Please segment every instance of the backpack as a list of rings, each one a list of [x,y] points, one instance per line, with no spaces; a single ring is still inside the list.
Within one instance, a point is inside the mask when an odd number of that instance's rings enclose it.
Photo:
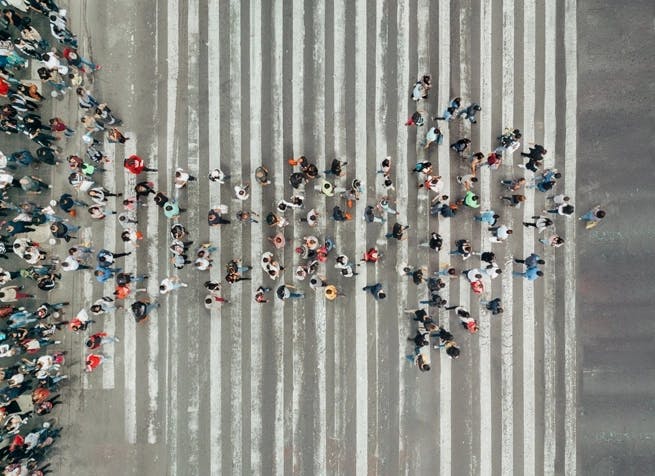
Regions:
[[[164,207],[164,206],[169,200],[162,192],[158,192],[153,198],[155,203],[160,207]]]

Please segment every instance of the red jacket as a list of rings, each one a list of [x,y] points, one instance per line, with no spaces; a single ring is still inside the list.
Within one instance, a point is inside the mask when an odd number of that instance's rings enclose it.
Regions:
[[[102,356],[95,354],[89,354],[86,359],[86,367],[87,371],[91,371],[98,367],[102,362]]]
[[[136,175],[141,173],[145,167],[144,161],[138,155],[132,155],[124,160],[124,167],[130,172]]]
[[[6,97],[10,90],[9,82],[8,84],[4,79],[0,78],[0,96]]]

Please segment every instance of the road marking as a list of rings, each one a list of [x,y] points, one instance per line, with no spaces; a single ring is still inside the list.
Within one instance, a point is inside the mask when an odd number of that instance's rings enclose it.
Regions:
[[[577,363],[576,318],[575,308],[576,304],[575,281],[575,251],[576,221],[570,218],[566,223],[565,231],[568,243],[564,251],[565,255],[565,346],[565,388],[566,402],[564,418],[565,424],[565,474],[570,475],[577,474],[577,462],[576,458],[577,442]],[[564,15],[564,37],[566,81],[565,164],[566,179],[565,184],[565,192],[575,204],[577,136],[577,0],[566,0]]]
[[[306,78],[304,64],[305,40],[305,0],[293,0],[292,28],[293,32],[292,59],[292,106],[293,116],[291,121],[292,125],[292,143],[294,158],[305,153],[304,134],[304,91]],[[287,304],[293,308],[292,327],[293,344],[292,349],[292,405],[291,425],[292,471],[298,471],[300,466],[304,461],[301,454],[300,419],[300,397],[304,383],[303,372],[303,363],[305,359],[303,344],[304,340],[304,320],[305,302],[303,298],[299,301],[293,300]],[[293,243],[298,243],[300,238],[300,228],[299,224],[294,224],[292,234]]]
[[[388,53],[388,22],[385,13],[386,0],[376,0],[376,22],[375,91],[375,126],[375,144],[374,171],[382,159],[388,155],[387,134],[386,136],[388,111],[387,98],[387,78],[382,72],[384,71]],[[380,435],[381,431],[380,410],[382,406],[380,390],[380,364],[386,356],[386,349],[381,348],[380,319],[380,307],[375,300],[374,304],[373,325],[374,329],[368,329],[369,335],[374,335],[374,348],[369,353],[375,360],[375,383],[371,386],[374,397],[374,417],[368,423],[375,428],[375,433],[370,437],[374,443],[368,450],[369,454],[375,455],[374,465],[368,468],[369,473],[376,474],[380,472],[380,460],[388,455],[380,455]],[[376,241],[384,240],[385,227],[376,224],[370,225],[357,213],[355,226],[363,231],[361,236],[366,236],[367,232],[377,235]],[[356,175],[364,185],[360,198],[360,203],[365,206],[369,204],[368,192],[370,184],[366,183],[367,167],[368,159],[360,166],[360,161],[356,161]],[[362,263],[360,274],[362,280],[356,280],[356,293],[367,284],[367,263]],[[362,318],[369,315],[368,306],[369,297],[365,295],[358,303],[357,308],[362,310]],[[377,173],[374,173],[376,193],[373,198],[386,195],[382,188],[382,181]],[[381,267],[378,263],[374,268],[374,282],[381,282]],[[353,260],[358,263],[360,242],[356,240],[357,246],[355,250]],[[388,372],[389,368],[382,368],[383,372]],[[369,247],[365,246],[362,252],[366,251]],[[362,244],[366,245],[366,237]]]
[[[147,329],[148,337],[147,379],[148,383],[147,440],[149,444],[155,444],[157,440],[157,432],[159,424],[158,408],[159,394],[159,371],[158,367],[159,351],[159,343],[158,339],[159,333],[159,318],[155,316],[149,320]],[[159,270],[158,261],[160,253],[158,234],[158,207],[151,204],[147,209],[147,225],[146,230],[148,258],[147,271],[149,278],[147,286],[149,296],[158,296]],[[149,156],[154,168],[158,168],[158,141],[153,141]]]
[[[251,301],[250,310],[250,404],[251,408],[250,423],[251,454],[250,463],[250,474],[262,474],[262,462],[261,458],[262,442],[262,380],[263,376],[262,365],[262,347],[263,343],[262,328],[262,322],[263,314],[261,305]],[[249,154],[251,158],[261,157],[262,151],[261,137],[262,115],[262,27],[261,0],[252,0],[249,8],[250,12],[250,29],[251,33],[250,52],[250,135]],[[262,282],[263,269],[258,264],[261,255],[263,240],[261,224],[252,224],[250,228],[251,232],[251,257],[250,262],[253,267],[251,271],[252,282],[257,286]],[[264,204],[262,200],[262,185],[254,184],[251,195],[251,203],[254,210],[260,213],[259,222],[264,218]]]
[[[546,248],[545,253],[546,260],[544,282],[544,420],[544,475],[555,475],[556,437],[556,387],[555,376],[556,372],[555,327],[554,315],[555,305],[555,254],[553,248]],[[545,2],[545,70],[544,113],[544,144],[547,149],[556,150],[556,97],[555,92],[556,86],[557,6],[556,2]],[[554,153],[551,159],[554,163]]]
[[[479,319],[479,370],[480,380],[479,384],[480,420],[480,457],[479,466],[481,475],[491,475],[492,469],[492,419],[491,362],[490,335],[491,329],[489,313],[481,313]],[[483,112],[480,118],[480,149],[486,152],[492,149],[491,139],[492,99],[491,79],[492,75],[491,63],[492,57],[492,2],[481,2],[480,67],[480,102]],[[490,178],[491,172],[489,167],[484,167],[480,174],[481,209],[490,209]],[[482,250],[491,249],[489,233],[483,225],[481,235],[481,242]],[[489,279],[489,288],[491,284]]]
[[[401,216],[407,217],[408,176],[407,149],[408,133],[404,124],[409,113],[407,100],[401,100],[398,109],[397,135],[398,153],[396,170],[397,184],[397,208]],[[403,2],[397,2],[397,46],[398,50],[397,77],[397,86],[400,91],[406,90],[413,82],[413,76],[410,72],[408,60],[409,56],[409,6]],[[402,457],[406,450],[404,409],[405,403],[404,375],[406,371],[405,361],[401,361],[398,367],[399,394],[398,399],[398,440],[399,467],[400,473],[408,473],[407,460]],[[399,318],[398,323],[399,347],[398,355],[400,360],[406,353],[406,341],[399,337],[407,334],[407,322]],[[398,263],[408,263],[408,253],[407,240],[397,245],[396,259]],[[398,309],[405,309],[407,301],[407,286],[399,286],[397,290],[398,294],[397,301]]]
[[[318,387],[313,446],[314,450],[313,474],[326,474],[326,454],[327,446],[326,433],[326,310],[325,298],[319,293],[316,297],[314,309],[316,341],[315,345],[317,357],[316,368]],[[318,157],[318,168],[327,169],[326,163],[325,128],[325,11],[325,0],[314,0],[313,30],[314,36],[313,62],[316,74],[316,80],[313,87],[313,96],[315,100],[314,115],[313,140]],[[323,216],[327,216],[326,209],[326,201],[323,199]],[[338,230],[346,226],[337,224]],[[341,239],[337,239],[337,245],[341,243]]]
[[[199,170],[199,76],[200,72],[199,65],[199,0],[188,0],[187,26],[187,90],[188,94],[187,109],[188,118],[187,125],[187,161],[188,173],[197,178]],[[199,416],[200,394],[199,369],[200,361],[198,345],[191,345],[186,349],[187,365],[187,372],[190,382],[188,390],[187,413],[187,439],[189,451],[187,455],[186,468],[192,474],[198,474],[199,456]],[[189,204],[200,204],[198,183],[195,183],[187,189],[175,189],[175,195],[179,202],[179,198],[185,191],[187,195]],[[185,325],[189,343],[197,342],[200,334],[200,320],[191,318]],[[190,230],[199,230],[199,224],[197,207],[188,207],[185,219]],[[192,310],[199,311],[197,302],[187,304],[186,314],[191,317],[198,314]],[[172,187],[173,180],[169,180],[167,186]]]
[[[113,389],[115,385],[115,350],[116,344],[103,346],[102,353],[110,358],[102,364],[102,389]],[[103,148],[108,157],[112,157],[112,162],[105,165],[106,171],[103,175],[103,186],[112,193],[117,193],[115,180],[116,166],[116,145],[109,142],[105,137]],[[113,217],[109,217],[109,219],[104,221],[104,233],[103,247],[112,251],[116,251],[116,221]],[[103,329],[110,336],[115,336],[115,313],[110,313],[102,315]],[[102,285],[103,296],[112,296],[114,288],[112,282],[108,281]],[[87,281],[91,284],[94,280],[91,276],[92,270],[89,276],[84,276],[85,286]],[[119,209],[120,198],[116,200],[115,210]],[[127,136],[132,140],[136,141],[136,137]]]
[[[535,334],[534,287],[533,282],[520,278],[522,282],[523,312],[523,419],[524,431],[523,440],[524,474],[534,474],[536,470],[535,453],[535,359]],[[524,58],[523,70],[524,78],[523,91],[524,113],[524,135],[526,141],[535,140],[534,120],[535,110],[535,0],[527,0],[524,4],[524,24],[523,28],[524,42],[523,54]],[[526,189],[525,193],[526,199],[523,210],[523,217],[528,222],[534,213],[534,190]],[[534,249],[534,233],[532,228],[524,228],[523,243],[523,251],[524,257],[529,255]]]
[[[125,320],[124,334],[124,367],[125,389],[124,401],[125,415],[125,426],[126,436],[128,443],[132,444],[136,443],[137,428],[136,415],[136,324],[134,318],[128,313]],[[125,257],[124,267],[125,272],[132,273],[137,271],[137,259],[134,247],[129,243],[124,247],[128,251],[132,251],[131,255]],[[127,137],[132,139],[125,144],[124,152],[126,157],[136,153],[137,144],[135,135],[131,132],[126,132]],[[133,190],[136,183],[136,176],[124,169],[124,184],[125,190]],[[124,301],[125,308],[128,309],[130,304],[134,301],[134,295]],[[152,318],[156,318],[156,312]]]
[[[272,148],[273,170],[276,203],[284,197],[284,165],[285,161],[282,130],[284,122],[282,105],[283,101],[283,24],[283,0],[273,0],[272,15],[273,19],[272,24],[273,35],[272,40],[271,83],[272,115],[271,119],[272,135]],[[273,342],[274,360],[274,369],[276,377],[274,401],[275,407],[275,422],[273,432],[273,466],[272,473],[278,476],[284,474],[284,458],[285,432],[290,428],[285,428],[284,399],[284,338],[285,326],[283,313],[284,303],[272,295]]]
[[[361,1],[356,3],[355,23],[357,27],[355,33],[355,77],[361,79],[356,84],[356,92],[355,105],[357,122],[358,126],[355,130],[355,152],[357,157],[367,157],[367,145],[366,141],[367,131],[366,96],[366,82],[363,78],[367,78],[367,33],[368,29],[367,20],[366,2]],[[368,377],[367,349],[364,345],[355,345],[356,387],[356,474],[367,474],[368,470]],[[355,319],[356,342],[368,342],[367,319],[363,318]],[[359,243],[365,234],[363,228],[366,224],[362,221],[355,228],[355,242]],[[359,275],[357,281],[358,285],[364,281],[364,275]],[[361,170],[360,160],[357,165],[357,173],[366,172]]]
[[[440,350],[440,373],[439,380],[440,384],[439,429],[439,474],[443,476],[450,476],[452,460],[452,414],[452,401],[451,360],[446,353]],[[438,105],[447,104],[449,100],[450,82],[450,25],[451,19],[450,2],[438,2],[438,15],[439,19],[438,38],[438,59],[439,63],[438,80]],[[450,262],[449,248],[451,241],[451,234],[450,219],[441,220],[437,217],[438,231],[446,245],[439,252],[439,265]],[[450,163],[449,148],[445,154],[439,154],[439,173],[444,179],[444,186],[443,193],[451,196],[450,185]],[[450,144],[448,127],[444,127],[444,144]],[[450,302],[450,287],[446,286],[443,298]]]
[[[210,474],[219,474],[221,470],[221,444],[223,435],[221,421],[221,381],[223,372],[221,358],[221,322],[220,312],[215,309],[211,311],[210,321]],[[220,31],[219,0],[210,0],[208,7],[208,78],[213,79],[220,78]],[[220,118],[221,96],[219,89],[218,94],[208,94],[209,148],[208,147],[209,169],[220,168],[221,159],[220,140]],[[221,185],[210,183],[209,190],[209,209],[219,205]],[[209,241],[214,244],[222,243],[220,226],[209,227]],[[220,281],[221,277],[218,267],[211,267],[210,272],[210,279]],[[199,181],[207,178],[198,177]]]
[[[468,410],[469,418],[465,419],[462,445],[465,446],[468,457],[468,474],[475,474],[479,471],[476,466],[478,461],[474,454],[474,431],[473,408]],[[467,102],[473,102],[470,89],[471,81],[470,67],[467,61],[460,61],[460,85],[459,95]],[[474,382],[472,378],[475,373],[473,366],[473,345],[467,350],[466,371],[465,381],[468,386],[467,391],[473,400]],[[461,4],[459,19],[460,23],[459,31],[471,31],[470,23],[472,15],[470,1]],[[469,309],[471,292],[468,282],[460,276],[459,281],[459,292],[457,303]],[[469,35],[461,35],[459,58],[467,58],[472,52]],[[462,236],[472,235],[474,229],[470,223],[465,223],[463,228],[458,228],[459,235],[454,238],[458,239]],[[462,121],[463,136],[472,138],[472,127],[470,121]],[[487,171],[480,171],[480,185],[485,179]],[[455,316],[455,326],[459,326],[459,318]],[[478,334],[478,346],[481,352],[480,336]],[[483,117],[488,114],[484,110],[479,117]],[[483,247],[484,245],[484,232],[481,236]],[[449,98],[446,96],[444,104],[448,103]],[[451,322],[449,313],[446,322]],[[462,267],[465,269],[466,265],[462,260]],[[484,195],[480,190],[480,196]]]
[[[235,474],[243,473],[242,448],[242,440],[243,436],[241,415],[242,409],[242,349],[243,345],[240,313],[241,303],[241,284],[230,285],[230,292],[231,344],[230,380],[231,388],[231,418],[230,433],[232,444],[232,469]],[[241,2],[234,0],[229,3],[230,43],[229,73],[230,77],[230,100],[229,105],[231,112],[229,127],[230,132],[231,152],[230,170],[233,184],[242,184],[241,167],[242,144],[241,139],[241,98],[242,90],[241,83],[242,79],[241,62]],[[237,233],[230,234],[230,248],[234,258],[240,258],[242,254],[242,245]]]
[[[81,303],[79,303],[80,309],[87,309],[91,303],[93,295],[93,282],[91,279],[87,279],[83,274],[77,275],[82,277],[82,293],[83,299]],[[80,238],[84,241],[88,241],[91,239],[92,231],[92,227],[89,226],[80,228]],[[86,390],[90,388],[88,374],[83,371],[81,377],[82,388]],[[80,346],[80,362],[86,362],[86,346]],[[103,367],[110,361],[108,359],[103,366]],[[106,353],[103,348],[101,353]],[[104,377],[104,369],[103,371],[103,379]],[[76,309],[74,312],[78,312]]]
[[[334,4],[333,28],[334,32],[334,50],[333,54],[334,68],[333,96],[334,112],[334,153],[336,157],[343,157],[347,154],[346,143],[346,129],[344,85],[345,81],[345,50],[346,0],[336,0]],[[343,408],[338,396],[343,395],[343,380],[344,372],[341,371],[343,362],[341,354],[338,347],[344,338],[344,324],[342,320],[335,318],[333,342],[334,354],[334,406],[332,410],[334,418],[334,433],[332,437],[336,442],[345,438],[345,411],[339,411]],[[334,454],[338,454],[338,447],[330,456],[334,459]],[[356,278],[356,286],[360,287],[361,282]],[[355,214],[355,219],[359,219],[359,215]],[[339,464],[334,471],[338,472]]]
[[[148,391],[147,430],[147,440],[149,444],[157,444],[157,433],[161,422],[158,414],[159,392],[159,371],[158,367],[159,353],[159,319],[153,319],[148,325],[148,354],[147,369]],[[148,291],[149,295],[158,294],[159,271],[158,261],[160,253],[158,231],[158,207],[150,206],[147,210],[147,224],[144,242],[147,238],[147,249],[148,253],[147,272],[149,276]],[[155,21],[155,77],[159,77],[160,71],[159,60],[159,22]],[[158,168],[159,145],[157,138],[152,143],[149,157],[153,164],[153,168]],[[159,116],[158,100],[154,101],[153,124]],[[155,4],[156,11],[155,18],[159,19],[159,2]],[[159,97],[159,85],[155,84],[155,97]]]
[[[501,388],[502,429],[501,450],[501,471],[503,475],[511,476],[514,472],[513,468],[514,448],[513,425],[514,421],[513,414],[514,401],[513,384],[513,347],[512,343],[513,335],[513,288],[512,263],[504,267],[501,279],[502,291],[502,303],[504,310],[502,317],[501,330],[503,339],[510,344],[501,346],[502,365],[501,370],[502,377]],[[514,0],[503,0],[503,52],[502,75],[503,79],[502,92],[502,127],[513,127],[514,123],[514,13]],[[513,229],[513,213],[506,213],[507,226]],[[504,158],[505,165],[513,167],[513,155]]]
[[[179,39],[179,0],[168,0],[167,7],[167,104],[166,115],[166,158],[167,180],[172,179],[171,169],[177,158],[176,114],[179,68],[179,51],[178,47]],[[168,452],[168,467],[173,476],[177,474],[178,440],[177,424],[178,420],[178,371],[175,358],[177,357],[179,348],[178,323],[171,312],[177,304],[177,296],[173,295],[165,304],[165,312],[168,335],[166,350],[167,387],[169,392],[166,408],[166,437]],[[167,238],[167,243],[170,243],[170,234]]]

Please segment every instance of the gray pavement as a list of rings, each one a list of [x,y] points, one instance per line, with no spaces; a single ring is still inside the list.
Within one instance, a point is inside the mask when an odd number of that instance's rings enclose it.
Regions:
[[[172,194],[172,171],[179,165],[200,178],[178,196],[188,211],[181,217],[196,244],[210,240],[218,246],[212,273],[180,272],[189,288],[161,299],[162,307],[146,324],[137,326],[121,313],[96,325],[122,337],[110,362],[88,377],[82,373],[83,345],[78,336],[65,342],[74,362],[61,421],[67,428],[56,463],[57,474],[453,474],[585,474],[619,438],[637,443],[610,462],[617,471],[631,457],[647,468],[648,425],[634,435],[617,427],[609,436],[599,413],[615,394],[600,393],[608,363],[633,369],[631,358],[613,359],[602,351],[609,334],[596,335],[587,325],[600,295],[611,296],[596,249],[609,259],[613,241],[621,238],[616,217],[589,233],[557,216],[557,231],[568,240],[565,248],[544,251],[547,278],[530,284],[511,278],[512,265],[503,265],[504,276],[487,284],[486,296],[503,296],[506,314],[492,317],[482,313],[465,280],[451,280],[446,295],[451,303],[468,304],[481,326],[480,335],[467,335],[454,316],[441,312],[439,321],[452,331],[464,354],[454,362],[432,350],[432,371],[423,374],[404,360],[414,328],[401,312],[427,295],[396,271],[404,265],[428,264],[431,272],[450,262],[460,270],[469,264],[447,254],[456,239],[471,238],[476,250],[494,249],[502,266],[507,258],[544,250],[531,230],[522,230],[519,222],[543,209],[543,195],[528,192],[528,207],[518,210],[502,209],[497,179],[524,174],[518,153],[498,171],[482,171],[479,189],[483,205],[492,205],[516,231],[508,245],[492,245],[469,209],[451,221],[429,217],[429,202],[408,171],[417,160],[432,160],[454,198],[462,194],[453,177],[466,171],[446,145],[469,134],[475,150],[490,151],[501,128],[513,125],[526,132],[525,142],[543,143],[550,152],[547,163],[564,173],[558,189],[578,198],[580,211],[593,202],[587,195],[603,188],[601,167],[575,174],[575,95],[571,57],[576,32],[569,22],[576,2],[412,2],[194,1],[90,2],[79,0],[68,6],[74,32],[80,32],[83,50],[104,66],[92,84],[93,92],[122,117],[131,142],[108,149],[118,164],[105,180],[127,194],[134,182],[119,168],[123,157],[135,151],[160,169],[151,178]],[[338,250],[357,260],[367,246],[378,245],[386,257],[378,266],[361,267],[355,279],[338,278],[330,263],[322,270],[347,296],[331,303],[305,289],[308,297],[300,302],[259,305],[251,299],[257,285],[277,286],[255,266],[252,280],[224,288],[229,303],[210,313],[202,307],[202,282],[210,277],[222,279],[224,263],[237,256],[256,265],[272,231],[265,225],[234,224],[210,230],[204,218],[210,206],[227,203],[232,214],[240,207],[230,187],[242,181],[253,182],[252,197],[244,204],[263,215],[276,200],[291,196],[286,159],[303,154],[325,166],[334,156],[348,158],[347,179],[362,178],[367,187],[350,224],[326,219],[337,199],[324,199],[307,186],[306,206],[323,212],[321,237],[334,237]],[[408,98],[413,80],[429,70],[436,85],[420,106],[436,116],[454,94],[483,104],[479,124],[444,127],[444,145],[427,153],[417,143],[425,134],[401,125],[416,107]],[[126,263],[150,274],[149,290],[154,294],[159,280],[173,273],[166,252],[169,222],[151,205],[139,211],[139,226],[147,238]],[[611,142],[598,142],[596,125],[607,124],[608,117],[594,116],[593,98],[603,86],[591,68],[594,42],[580,42],[579,115],[595,119],[580,122],[578,150],[581,167]],[[408,242],[386,243],[386,226],[362,224],[361,211],[383,193],[376,167],[385,155],[393,157],[399,222],[412,225]],[[74,308],[85,306],[108,291],[79,273],[73,278]],[[85,234],[98,246],[121,247],[117,227],[107,222],[91,224]],[[577,332],[585,343],[583,365],[593,372],[583,377],[581,432],[576,432],[579,347],[575,347]],[[591,21],[605,14],[583,1],[578,12],[580,35],[600,34]],[[446,245],[439,256],[416,247],[434,229],[444,236]],[[380,305],[357,289],[376,280],[384,283],[390,298]],[[262,163],[272,170],[274,184],[261,190],[254,183],[253,170]],[[219,166],[233,177],[222,188],[203,179],[209,170]],[[55,105],[56,112],[74,122],[79,114],[73,97]],[[297,259],[290,246],[279,256],[290,284]],[[297,243],[309,230],[294,219],[284,234]],[[644,415],[649,409],[644,404],[628,415],[613,407],[615,422]],[[610,214],[618,217],[619,202],[608,197]],[[581,281],[574,280],[577,243]],[[645,238],[636,228],[627,228],[634,241]],[[601,324],[607,330],[618,321],[608,316]],[[69,187],[55,178],[55,194]],[[640,360],[647,361],[650,349],[645,341]],[[634,298],[646,308],[649,296]],[[120,24],[106,21],[120,12]],[[583,317],[576,329],[576,307]],[[576,461],[576,436],[582,452]],[[575,306],[579,281],[583,289]],[[643,322],[630,330],[648,329]]]
[[[579,108],[580,126],[580,164],[590,164],[582,168],[578,180],[578,192],[585,199],[579,201],[582,208],[601,203],[607,207],[610,218],[601,226],[579,237],[578,279],[582,368],[580,403],[580,459],[586,474],[651,474],[655,458],[655,419],[652,404],[655,393],[652,306],[655,302],[648,285],[653,259],[653,233],[655,216],[650,205],[655,198],[652,186],[653,173],[645,161],[652,153],[655,143],[652,133],[655,123],[651,105],[655,87],[650,79],[655,72],[655,34],[653,28],[655,6],[650,2],[629,2],[616,11],[614,3],[599,1],[581,1],[579,16],[580,47],[579,74],[580,94]]]

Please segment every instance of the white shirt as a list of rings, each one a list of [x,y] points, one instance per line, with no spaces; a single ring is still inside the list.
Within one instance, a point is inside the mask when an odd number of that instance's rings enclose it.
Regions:
[[[78,269],[79,269],[79,263],[74,257],[69,255],[62,262],[62,270],[67,271],[74,271]],[[64,263],[68,263],[65,266]]]
[[[175,172],[176,172],[175,177],[175,188],[180,189],[186,186],[187,183],[190,177],[190,175],[180,168],[177,168]]]

